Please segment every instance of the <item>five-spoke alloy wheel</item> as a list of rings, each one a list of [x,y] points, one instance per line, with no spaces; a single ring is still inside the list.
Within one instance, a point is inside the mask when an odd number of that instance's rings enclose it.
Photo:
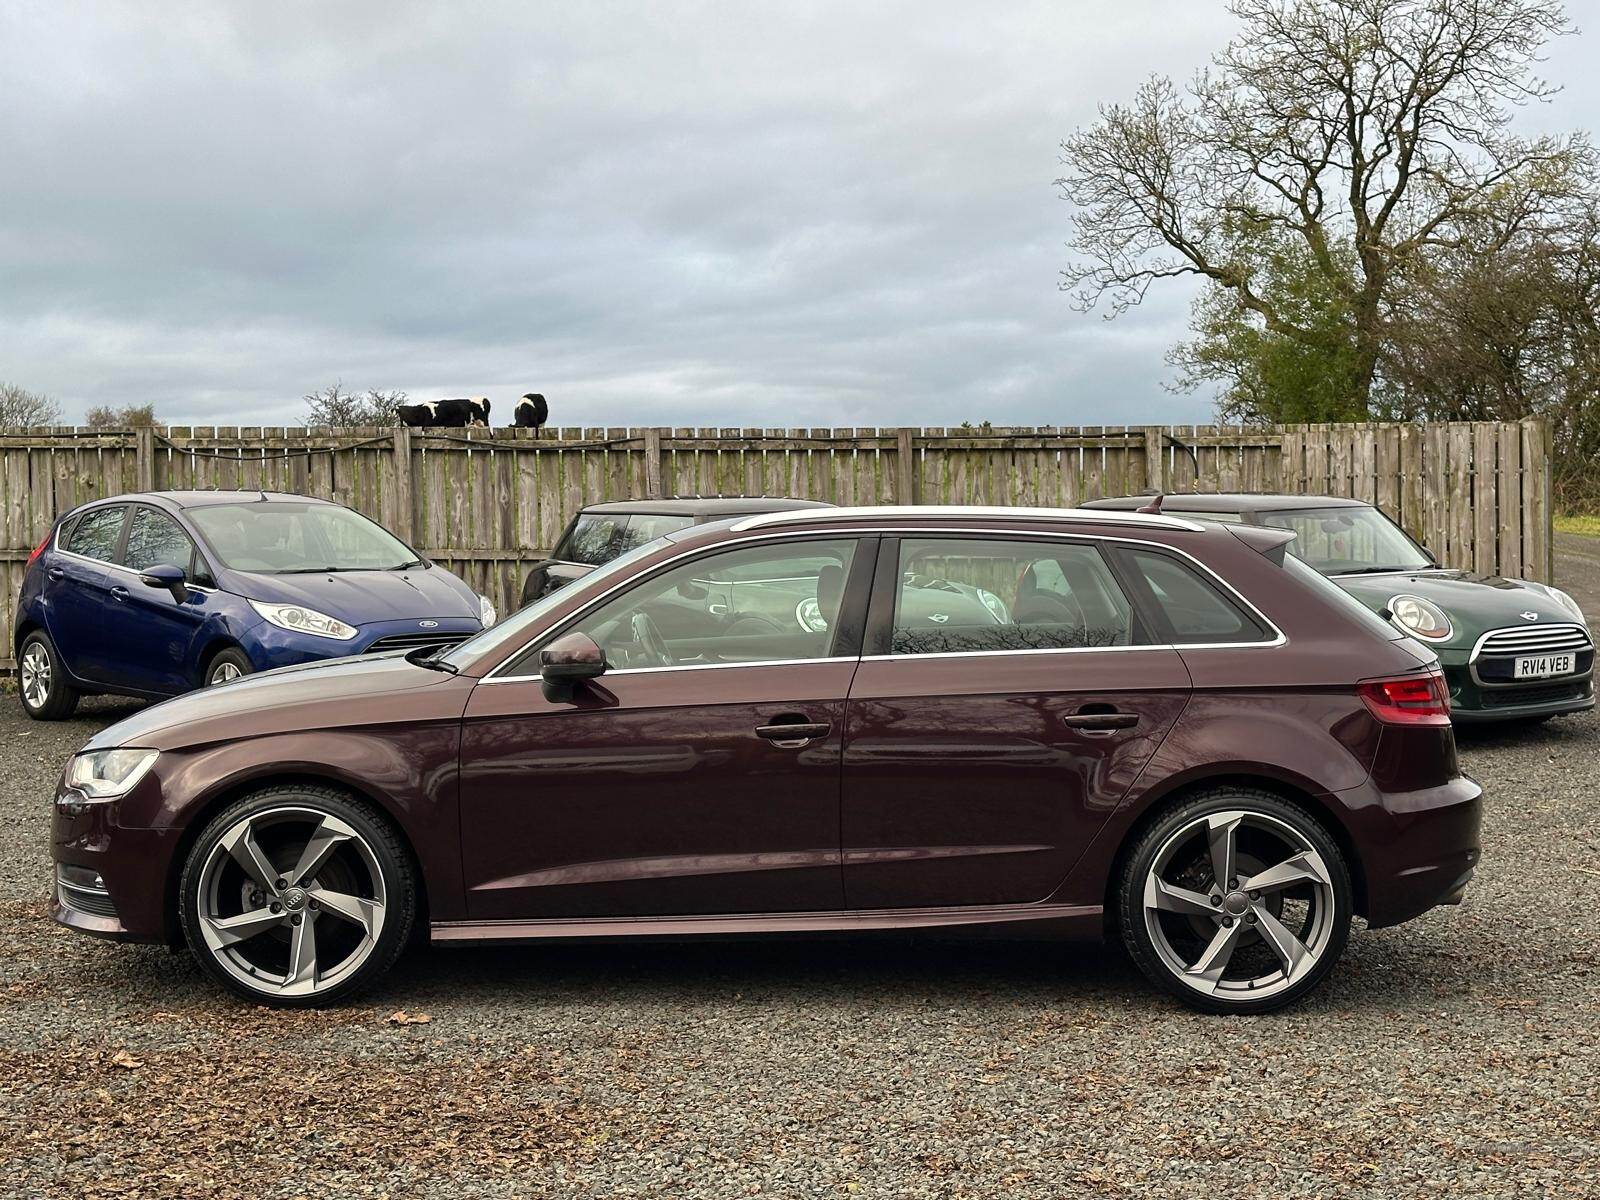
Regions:
[[[1245,789],[1224,789],[1198,797],[1164,815],[1143,837],[1128,860],[1121,887],[1120,912],[1123,939],[1138,965],[1153,981],[1197,1007],[1214,1012],[1260,1012],[1288,1004],[1315,986],[1334,965],[1347,939],[1353,898],[1348,871],[1336,844],[1311,814],[1271,794]]]
[[[227,809],[208,825],[189,855],[181,884],[184,930],[191,949],[205,968],[233,990],[254,1000],[283,1005],[319,1005],[343,998],[387,969],[406,943],[415,910],[415,882],[409,859],[394,830],[371,808],[336,790],[313,786],[282,786],[265,789]]]

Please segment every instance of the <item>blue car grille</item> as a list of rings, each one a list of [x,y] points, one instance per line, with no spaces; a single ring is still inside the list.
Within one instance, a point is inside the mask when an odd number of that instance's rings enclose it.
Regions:
[[[388,635],[377,639],[366,648],[363,653],[377,653],[400,650],[409,650],[421,647],[441,647],[457,645],[471,635],[467,632],[436,632]]]

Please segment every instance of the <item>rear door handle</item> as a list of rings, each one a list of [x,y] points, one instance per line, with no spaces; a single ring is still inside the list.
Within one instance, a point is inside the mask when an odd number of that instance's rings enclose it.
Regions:
[[[120,602],[126,601],[129,595],[128,588],[118,585],[110,588],[110,595],[116,600]]]
[[[1108,732],[1118,729],[1131,728],[1137,725],[1140,719],[1137,714],[1117,712],[1076,713],[1063,718],[1063,723],[1067,726],[1093,732]]]
[[[59,581],[63,579],[66,573],[63,567],[56,566],[51,566],[47,572],[48,578],[53,581]]]
[[[831,724],[824,722],[785,722],[758,726],[755,730],[756,735],[768,740],[778,747],[795,748],[804,746],[807,742],[827,736],[831,728]]]

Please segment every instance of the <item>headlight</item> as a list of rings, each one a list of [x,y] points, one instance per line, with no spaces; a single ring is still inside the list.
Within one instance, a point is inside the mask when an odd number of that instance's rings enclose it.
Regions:
[[[357,629],[341,621],[300,605],[288,604],[272,604],[251,600],[250,605],[269,623],[290,631],[341,640],[351,640],[357,636]]]
[[[74,756],[67,769],[66,783],[92,800],[110,800],[126,794],[140,781],[158,756],[158,751],[151,749],[119,748],[84,752]]]
[[[1578,604],[1572,596],[1564,591],[1549,585],[1543,585],[1546,592],[1551,598],[1571,611],[1579,621],[1587,624],[1587,620]]]
[[[996,595],[981,588],[977,590],[978,597],[983,605],[996,619],[998,623],[1004,624],[1009,623],[1010,618],[1003,601]]]
[[[1446,614],[1435,604],[1420,597],[1405,595],[1398,595],[1390,598],[1387,605],[1394,623],[1409,633],[1429,641],[1443,641],[1451,637],[1454,631]]]
[[[480,607],[480,621],[485,629],[491,626],[497,621],[497,613],[495,607],[487,597],[479,595]]]

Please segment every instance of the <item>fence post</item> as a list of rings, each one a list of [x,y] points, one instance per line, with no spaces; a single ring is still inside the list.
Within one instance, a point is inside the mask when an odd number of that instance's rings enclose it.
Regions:
[[[153,427],[146,426],[138,428],[134,431],[135,474],[136,490],[146,492],[155,490],[154,470],[155,464],[155,431]]]
[[[396,534],[409,545],[414,543],[415,527],[410,427],[399,425],[394,428],[392,455],[396,502]]]
[[[1147,487],[1157,492],[1164,491],[1165,486],[1164,455],[1164,429],[1159,426],[1145,426],[1143,429],[1145,444]]]
[[[656,427],[644,429],[644,458],[646,499],[658,499],[663,497],[662,466],[661,429]]]
[[[915,430],[910,427],[902,427],[897,430],[896,484],[896,503],[906,505],[920,504],[918,493],[918,473],[915,468]]]

